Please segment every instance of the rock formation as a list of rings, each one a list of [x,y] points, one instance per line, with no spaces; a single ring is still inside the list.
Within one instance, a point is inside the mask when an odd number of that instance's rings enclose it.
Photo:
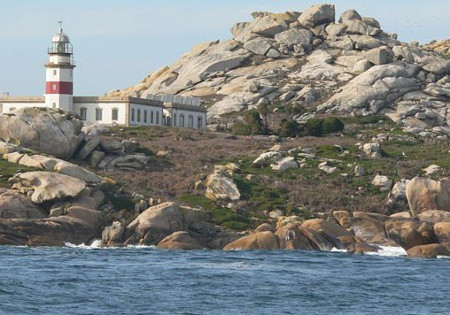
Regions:
[[[387,115],[406,130],[419,134],[426,130],[439,134],[450,134],[447,129],[450,118],[447,108],[450,101],[449,88],[450,61],[441,56],[448,53],[448,41],[433,43],[424,47],[401,42],[396,35],[384,31],[376,19],[362,16],[354,10],[345,11],[337,20],[334,5],[321,4],[307,8],[302,12],[288,12],[279,14],[266,12],[253,12],[254,21],[237,23],[231,29],[233,39],[222,42],[216,41],[198,45],[172,66],[164,68],[150,75],[140,84],[115,94],[130,94],[137,91],[142,95],[172,93],[202,97],[208,107],[208,114],[211,124],[219,117],[231,113],[231,120],[236,119],[241,111],[254,108],[259,104],[306,108],[311,113],[366,115]],[[310,95],[305,94],[306,90],[321,91]]]

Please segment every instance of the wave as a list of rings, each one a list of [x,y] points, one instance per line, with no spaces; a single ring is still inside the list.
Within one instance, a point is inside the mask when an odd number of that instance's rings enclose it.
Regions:
[[[83,243],[78,245],[67,242],[64,243],[64,246],[69,248],[86,249],[104,249],[108,250],[117,249],[154,249],[157,247],[153,245],[129,245],[122,247],[113,247],[115,246],[109,247],[103,247],[102,245],[102,241],[100,240],[95,240],[89,245],[87,245]]]
[[[386,246],[377,246],[381,248],[379,251],[375,252],[368,252],[365,254],[370,255],[376,256],[393,257],[398,257],[405,256],[408,254],[407,253],[402,247]]]

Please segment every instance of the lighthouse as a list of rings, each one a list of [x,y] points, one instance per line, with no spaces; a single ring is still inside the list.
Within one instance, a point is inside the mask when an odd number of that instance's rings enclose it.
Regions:
[[[53,37],[51,47],[48,48],[49,61],[45,64],[46,74],[46,82],[45,105],[46,107],[57,108],[69,111],[73,111],[73,70],[75,67],[73,60],[73,48],[69,38],[63,31],[61,22],[59,22],[60,25],[58,33]]]

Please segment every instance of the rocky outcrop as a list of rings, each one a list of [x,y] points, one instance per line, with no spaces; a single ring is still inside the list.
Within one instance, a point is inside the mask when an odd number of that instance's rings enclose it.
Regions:
[[[209,242],[219,232],[213,225],[209,223],[210,217],[209,213],[201,210],[186,208],[180,208],[180,206],[171,202],[167,202],[162,204],[155,206],[149,208],[143,212],[125,228],[123,235],[124,244],[156,245],[168,236],[176,232],[184,231],[196,234],[199,238]],[[105,242],[117,239],[115,237],[105,236]],[[117,230],[117,226],[113,229]]]
[[[17,192],[12,190],[0,188],[0,218],[5,219],[39,219],[47,217],[45,211],[25,197]]]
[[[78,244],[87,244],[97,236],[97,231],[89,224],[85,221],[75,218],[67,216],[43,219],[0,219],[0,245],[16,245],[39,246],[63,246],[67,243]]]
[[[62,200],[66,198],[73,198],[78,196],[86,187],[86,183],[76,178],[61,174],[46,172],[39,172],[19,173],[9,180],[13,185],[13,189],[19,190],[21,192],[30,196],[31,201],[37,204],[49,201]]]
[[[228,200],[235,201],[239,200],[241,196],[239,191],[236,185],[226,172],[220,170],[216,170],[216,171],[209,175],[205,183],[206,191],[205,196],[210,199],[215,200]]]
[[[179,231],[172,234],[163,239],[157,246],[159,249],[178,250],[200,250],[204,248],[199,242],[190,236],[188,232],[183,231]]]
[[[417,258],[436,258],[439,256],[450,256],[450,252],[446,247],[441,244],[430,244],[426,245],[422,245],[411,248],[407,251],[408,257]]]
[[[278,239],[275,234],[270,231],[263,232],[258,232],[241,238],[225,246],[223,250],[274,250],[280,248]]]
[[[52,109],[40,108],[24,108],[0,115],[0,138],[7,142],[47,154],[62,158],[67,158],[71,157],[84,137],[83,133],[81,133],[82,123],[79,119],[62,111]]]
[[[416,177],[410,181],[406,187],[406,194],[411,213],[415,216],[426,210],[441,210],[450,211],[450,179],[443,179],[439,181],[432,180],[432,179]]]

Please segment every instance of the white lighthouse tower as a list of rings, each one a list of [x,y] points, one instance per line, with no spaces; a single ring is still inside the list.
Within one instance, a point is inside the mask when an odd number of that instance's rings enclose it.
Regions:
[[[75,66],[73,60],[73,48],[68,36],[64,33],[60,22],[59,21],[60,27],[58,33],[52,38],[52,46],[48,48],[49,62],[45,65],[46,71],[46,86],[45,103],[46,107],[59,108],[68,111],[73,111],[73,70]]]

